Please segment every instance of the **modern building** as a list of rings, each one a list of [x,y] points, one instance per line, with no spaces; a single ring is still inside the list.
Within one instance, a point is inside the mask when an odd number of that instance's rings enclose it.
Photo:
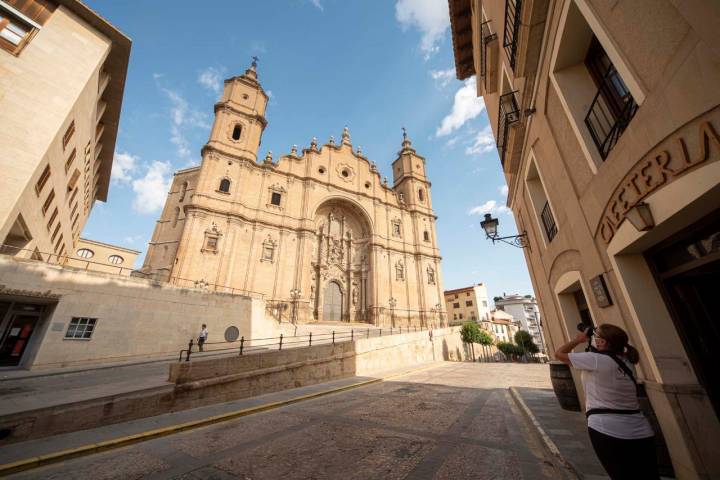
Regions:
[[[469,287],[444,291],[445,306],[449,322],[460,324],[469,320],[477,322],[489,319],[489,314],[490,310],[487,289],[483,282]]]
[[[0,170],[4,173],[0,182],[0,240],[2,253],[56,262],[75,252],[79,237],[95,201],[107,199],[111,170],[131,43],[121,32],[77,0],[3,0],[0,4],[0,72]]]
[[[534,342],[543,353],[545,353],[545,344],[540,326],[540,312],[535,298],[531,295],[526,295],[512,294],[494,298],[494,304],[497,309],[505,312],[512,316],[522,329],[531,334]]]
[[[720,341],[717,317],[720,282],[720,78],[720,5],[716,0],[679,1],[533,0],[449,0],[456,71],[459,80],[476,74],[478,92],[484,99],[509,191],[508,202],[524,240],[526,259],[542,314],[545,337],[550,353],[574,336],[578,322],[616,324],[625,329],[642,356],[637,369],[666,439],[677,478],[720,478],[720,372],[714,352]]]
[[[151,239],[142,274],[178,285],[201,282],[219,290],[261,293],[267,301],[294,303],[299,321],[357,321],[385,325],[423,325],[440,323],[444,320],[440,256],[435,233],[436,224],[425,159],[416,152],[406,134],[393,165],[393,185],[381,177],[375,164],[364,155],[359,146],[354,150],[347,127],[337,144],[333,138],[320,147],[315,139],[301,151],[295,146],[275,162],[270,152],[258,160],[258,149],[267,121],[264,114],[269,97],[259,83],[255,63],[244,74],[225,80],[223,94],[214,107],[215,117],[209,140],[203,148],[201,165],[176,172],[165,206]]]

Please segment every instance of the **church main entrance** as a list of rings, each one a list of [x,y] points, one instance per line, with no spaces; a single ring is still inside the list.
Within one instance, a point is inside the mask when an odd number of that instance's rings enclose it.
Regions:
[[[323,319],[327,321],[341,321],[342,319],[343,296],[339,286],[336,282],[329,282],[325,290],[324,294],[323,315]]]

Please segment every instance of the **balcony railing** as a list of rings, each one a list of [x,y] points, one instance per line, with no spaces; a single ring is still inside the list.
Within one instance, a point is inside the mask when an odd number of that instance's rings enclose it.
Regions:
[[[499,102],[498,135],[497,145],[502,165],[504,166],[505,160],[505,155],[507,148],[507,144],[510,126],[519,121],[520,116],[517,102],[515,98],[515,92],[511,92],[501,96]]]
[[[585,118],[585,123],[599,151],[602,160],[606,159],[609,153],[613,148],[637,111],[638,106],[616,69],[611,63],[601,83]]]
[[[480,73],[481,77],[485,78],[487,74],[487,51],[488,43],[496,39],[498,35],[491,33],[489,25],[490,21],[488,20],[481,24],[480,40],[481,44],[480,52],[481,58]]]
[[[520,14],[522,6],[522,0],[506,0],[504,39],[503,44],[509,60],[511,68],[514,70],[515,68],[517,52],[517,42],[520,24]]]
[[[541,212],[541,217],[544,228],[549,242],[551,242],[556,235],[558,230],[557,226],[548,202],[546,202]]]

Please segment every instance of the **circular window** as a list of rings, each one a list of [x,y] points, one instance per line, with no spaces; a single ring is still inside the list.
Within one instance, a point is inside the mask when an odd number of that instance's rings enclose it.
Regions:
[[[341,175],[346,178],[349,177],[350,174],[348,170],[347,169],[343,169],[341,172]]]
[[[371,187],[371,183],[370,182],[366,182],[365,184],[365,188],[368,189]]]
[[[318,170],[318,171],[320,174],[324,174],[325,173],[325,169],[324,167],[320,167]]]
[[[119,264],[123,262],[124,261],[123,257],[122,257],[118,255],[111,255],[108,257],[108,261],[113,264]]]
[[[224,337],[227,342],[233,342],[237,340],[239,336],[239,332],[238,328],[234,326],[230,326],[225,330]]]
[[[81,258],[85,258],[88,259],[93,257],[95,253],[91,250],[86,248],[82,248],[77,251],[77,256]]]

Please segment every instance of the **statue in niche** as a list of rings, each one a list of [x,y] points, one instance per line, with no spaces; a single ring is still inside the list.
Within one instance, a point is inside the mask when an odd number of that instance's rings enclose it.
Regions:
[[[356,286],[353,286],[352,293],[352,304],[355,305],[357,304],[358,298],[358,290]]]

